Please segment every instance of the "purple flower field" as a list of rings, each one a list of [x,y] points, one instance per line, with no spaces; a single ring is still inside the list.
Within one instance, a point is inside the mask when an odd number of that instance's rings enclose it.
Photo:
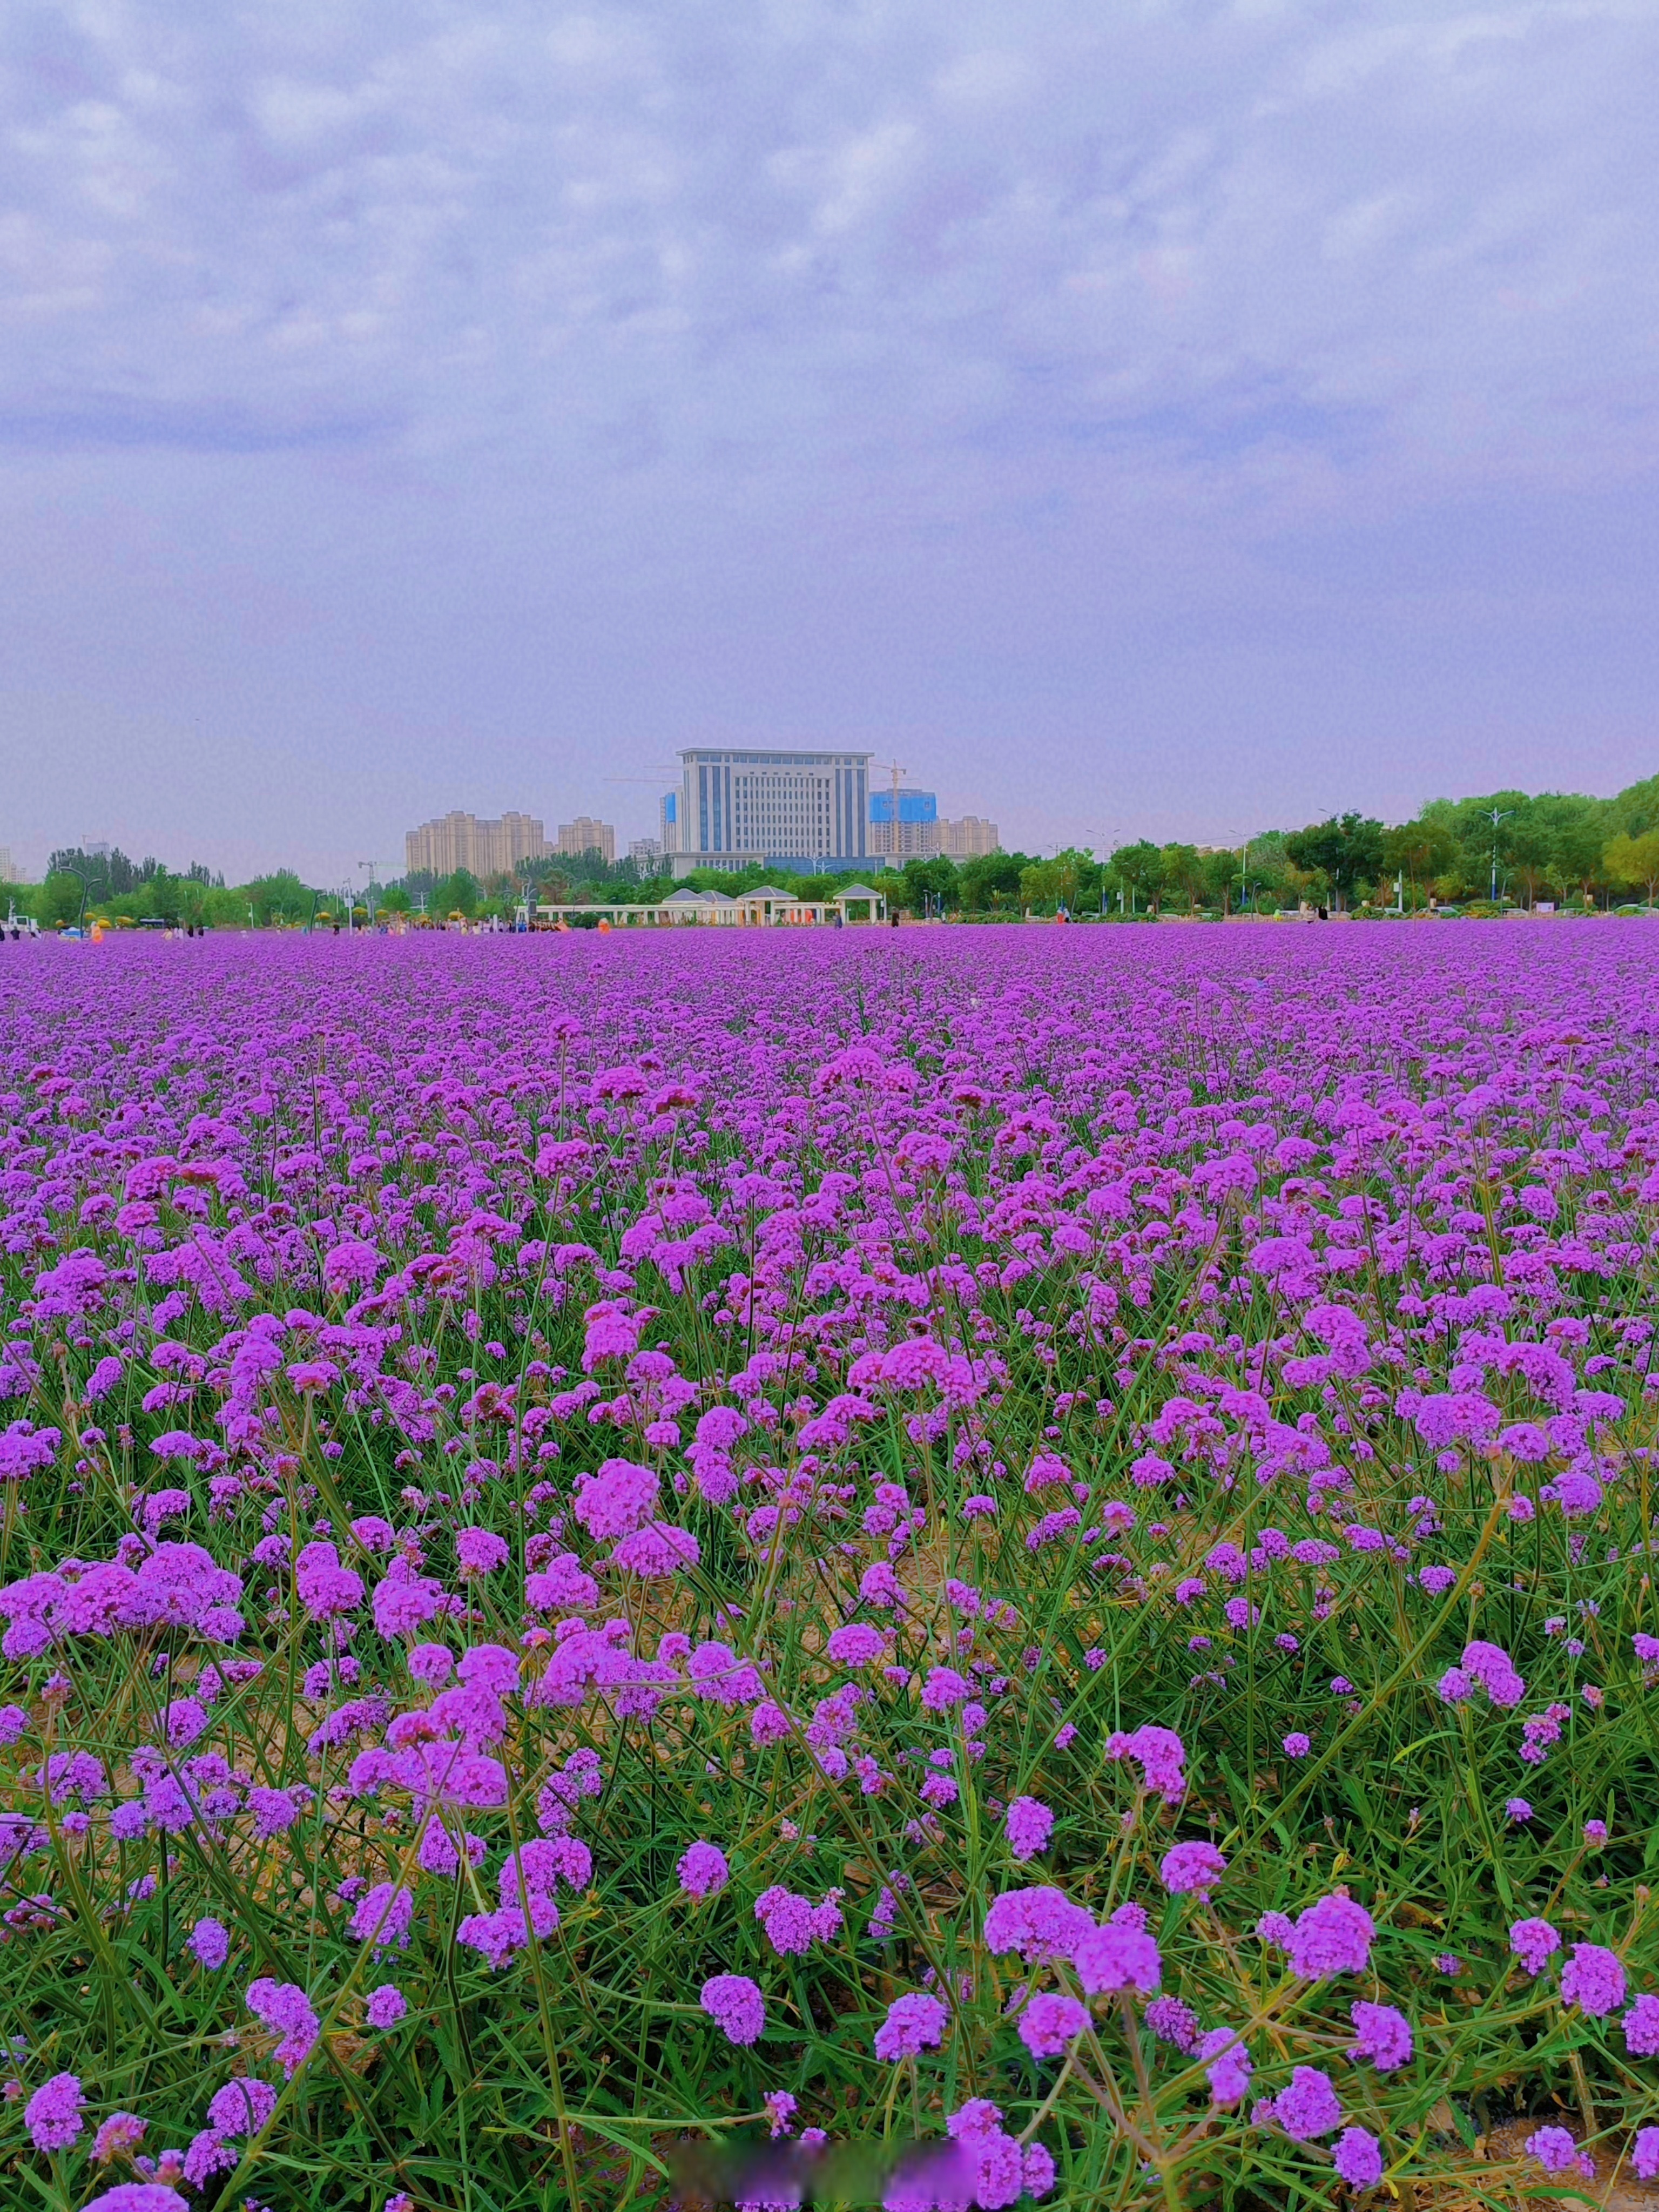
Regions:
[[[1646,1549],[1659,1504],[1659,927],[1641,921],[1295,930],[1031,930],[7,947],[0,969],[0,1979],[4,2201],[61,2211],[544,2211],[683,2197],[688,2162],[740,2203],[1086,2206],[1467,2203],[1477,2188],[1571,2187],[1589,2155],[1659,2173],[1659,1618]],[[1476,2139],[1516,2114],[1537,2122],[1519,2170],[1480,2163]]]

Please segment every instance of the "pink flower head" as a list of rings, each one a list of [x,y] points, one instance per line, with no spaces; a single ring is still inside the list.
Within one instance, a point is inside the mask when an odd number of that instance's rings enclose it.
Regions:
[[[1462,1662],[1462,1671],[1486,1689],[1492,1704],[1507,1709],[1520,1704],[1525,1694],[1525,1683],[1502,1648],[1488,1642],[1474,1641],[1466,1645]]]
[[[650,1520],[659,1501],[659,1482],[655,1469],[615,1457],[603,1462],[597,1474],[579,1475],[573,1510],[576,1518],[596,1540],[626,1537]]]
[[[693,1532],[665,1522],[651,1521],[618,1541],[611,1556],[611,1564],[627,1572],[646,1578],[665,1579],[684,1570],[696,1567],[701,1560],[701,1547]]]
[[[143,2182],[123,2182],[116,2185],[88,2202],[84,2212],[190,2212],[185,2198],[168,2185]]]
[[[714,1844],[698,1838],[690,1844],[677,1863],[682,1892],[699,1900],[723,1890],[729,1878],[729,1867],[725,1854]]]
[[[77,2076],[66,2071],[51,2076],[29,2099],[24,2109],[24,2124],[36,2150],[47,2153],[70,2148],[83,2132],[82,2085]]]
[[[931,1669],[922,1690],[921,1702],[925,1711],[940,1712],[967,1701],[972,1696],[972,1685],[957,1669],[936,1665]]]
[[[320,1621],[354,1611],[362,1602],[363,1585],[361,1576],[341,1564],[334,1543],[318,1540],[303,1547],[295,1560],[296,1591],[310,1618]]]
[[[1633,2169],[1639,2179],[1659,2179],[1659,2126],[1650,2125],[1638,2130],[1632,2150],[1632,2161]]]
[[[1358,2035],[1350,2056],[1370,2061],[1380,2074],[1395,2070],[1409,2061],[1413,2051],[1413,2031],[1406,2016],[1395,2008],[1359,2001],[1350,2006],[1350,2015]]]
[[[148,2130],[148,2122],[137,2115],[118,2112],[109,2116],[100,2126],[95,2134],[91,2154],[94,2165],[104,2165],[136,2149]]]
[[[1158,1997],[1146,2005],[1144,2015],[1146,2027],[1159,2039],[1189,2055],[1198,2049],[1197,2018],[1187,2004],[1176,1997]]]
[[[1018,1796],[1011,1802],[1005,1820],[1012,1856],[1018,1861],[1025,1861],[1041,1853],[1048,1844],[1055,1821],[1053,1811],[1042,1802],[1028,1796]]]
[[[757,2042],[765,2026],[765,2007],[762,1992],[751,1978],[740,1975],[723,1974],[712,1977],[702,1984],[699,2000],[702,2009],[715,2021],[731,2043],[740,2046]]]
[[[367,2001],[366,2012],[368,2025],[377,2031],[389,2028],[404,2017],[408,2010],[407,2000],[393,1984],[383,1984],[371,1991]]]
[[[1637,1997],[1630,2011],[1625,2014],[1621,2023],[1628,2050],[1632,2056],[1645,2057],[1659,2056],[1659,1996],[1644,1994]]]
[[[1228,2110],[1240,2103],[1248,2093],[1253,2069],[1252,2061],[1240,2038],[1225,2027],[1206,2032],[1199,2043],[1199,2057],[1205,2062],[1213,2103],[1218,2109]]]
[[[1577,2173],[1583,2170],[1577,2143],[1570,2131],[1563,2127],[1553,2125],[1539,2129],[1527,2138],[1525,2146],[1528,2154],[1538,2161],[1547,2172],[1553,2174]],[[1594,2174],[1594,2161],[1584,2161],[1589,2164],[1590,2177]]]
[[[1334,2147],[1334,2163],[1337,2175],[1352,2189],[1358,2190],[1372,2189],[1382,2179],[1383,2162],[1378,2140],[1366,2130],[1355,2125],[1345,2129]]]
[[[486,1692],[499,1698],[511,1696],[517,1688],[522,1663],[518,1654],[502,1644],[482,1644],[468,1647],[460,1656],[458,1670],[459,1680],[470,1690]]]
[[[860,1668],[873,1663],[884,1656],[887,1648],[886,1642],[878,1631],[864,1623],[850,1623],[834,1630],[827,1640],[826,1651],[832,1662],[838,1666]]]
[[[1071,1957],[1079,1942],[1094,1929],[1093,1919],[1085,1908],[1073,1904],[1057,1887],[1033,1887],[1006,1892],[994,1899],[985,1915],[984,1936],[988,1948],[995,1954],[1018,1950],[1032,1964],[1047,1958]]]
[[[1144,1724],[1131,1734],[1115,1732],[1107,1739],[1106,1755],[1115,1759],[1128,1758],[1141,1765],[1144,1787],[1162,1795],[1167,1802],[1175,1802],[1184,1795],[1186,1785],[1183,1767],[1186,1754],[1180,1737],[1174,1731],[1156,1725]]]
[[[216,1918],[205,1916],[196,1923],[187,1941],[187,1945],[204,1969],[216,1972],[226,1964],[229,1952],[229,1935],[224,1925]]]
[[[940,2045],[949,2021],[948,2008],[941,2000],[927,1993],[911,1992],[895,1999],[882,2024],[876,2031],[873,2046],[876,2058],[887,2063]]]
[[[1576,2006],[1589,2016],[1602,2016],[1614,2010],[1626,2001],[1626,1978],[1623,1966],[1613,1951],[1595,1944],[1575,1943],[1571,1957],[1562,1969],[1560,1989],[1563,2002]]]
[[[1073,1948],[1073,1961],[1085,1991],[1091,1995],[1104,1992],[1133,1991],[1152,1996],[1160,1989],[1162,1962],[1157,1942],[1142,1929],[1114,1921],[1090,1929]]]
[[[1294,1924],[1288,1946],[1291,1971],[1303,1979],[1317,1980],[1344,1972],[1364,1972],[1376,1931],[1370,1915],[1355,1901],[1337,1893],[1322,1899],[1301,1914]]]
[[[1542,1972],[1549,1958],[1561,1948],[1561,1936],[1551,1924],[1540,1918],[1527,1918],[1513,1923],[1510,1930],[1510,1945],[1511,1952],[1521,1962],[1529,1974],[1535,1977]]]
[[[1088,2008],[1078,2000],[1066,1996],[1045,1993],[1032,1997],[1021,2012],[1018,2033],[1036,2058],[1042,2059],[1060,2056],[1091,2025]]]
[[[272,1978],[261,1977],[251,1983],[246,1992],[246,2004],[269,2031],[279,2036],[275,2055],[290,2079],[315,2048],[320,2025],[299,1985],[278,1984]]]
[[[781,2090],[769,2092],[763,2100],[769,2121],[769,2135],[775,2140],[787,2134],[798,2107],[798,2100],[792,2093]]]
[[[355,1942],[373,1942],[375,1960],[393,1948],[407,1948],[415,1900],[410,1891],[387,1881],[372,1886],[357,1904],[348,1926],[348,1933]]]
[[[252,2136],[262,2129],[276,2108],[278,2093],[268,2083],[255,2077],[239,2077],[226,2084],[215,2095],[208,2106],[208,2118],[212,2130],[227,2137]]]
[[[462,1573],[470,1577],[482,1577],[493,1571],[506,1563],[511,1555],[510,1547],[503,1538],[486,1528],[470,1527],[460,1530],[456,1536],[456,1554]]]
[[[1329,2133],[1341,2124],[1342,2107],[1328,2076],[1319,2069],[1298,2065],[1292,2069],[1291,2083],[1272,2101],[1272,2116],[1294,2141],[1307,2142]]]
[[[1225,1869],[1228,1862],[1215,1845],[1200,1840],[1176,1844],[1164,1857],[1160,1865],[1160,1877],[1170,1894],[1192,1893],[1206,1903]]]

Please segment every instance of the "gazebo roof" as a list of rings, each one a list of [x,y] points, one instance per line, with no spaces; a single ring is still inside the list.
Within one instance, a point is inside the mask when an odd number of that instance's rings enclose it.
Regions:
[[[763,900],[776,902],[783,901],[795,902],[797,895],[775,885],[763,884],[745,890],[738,895],[738,903],[756,900]]]
[[[855,883],[836,892],[833,902],[854,900],[866,900],[884,897],[885,894],[867,884]]]

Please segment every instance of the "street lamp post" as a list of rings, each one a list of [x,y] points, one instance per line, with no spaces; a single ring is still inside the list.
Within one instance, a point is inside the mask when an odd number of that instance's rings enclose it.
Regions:
[[[82,883],[82,898],[76,924],[77,931],[83,932],[87,903],[89,894],[89,875],[71,863],[64,863],[67,872],[74,873]]]
[[[1494,807],[1489,811],[1492,827],[1492,841],[1491,860],[1490,903],[1496,905],[1498,894],[1497,881],[1498,860],[1498,830],[1502,820],[1510,817],[1515,810],[1503,810]]]

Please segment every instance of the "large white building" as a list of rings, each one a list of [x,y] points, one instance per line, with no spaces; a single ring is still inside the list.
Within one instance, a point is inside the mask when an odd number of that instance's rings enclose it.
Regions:
[[[701,866],[739,871],[752,860],[803,872],[865,861],[868,854],[869,752],[851,750],[815,751],[710,747],[682,750],[683,776],[672,817],[665,804],[664,829],[674,822],[673,872],[681,877]]]

